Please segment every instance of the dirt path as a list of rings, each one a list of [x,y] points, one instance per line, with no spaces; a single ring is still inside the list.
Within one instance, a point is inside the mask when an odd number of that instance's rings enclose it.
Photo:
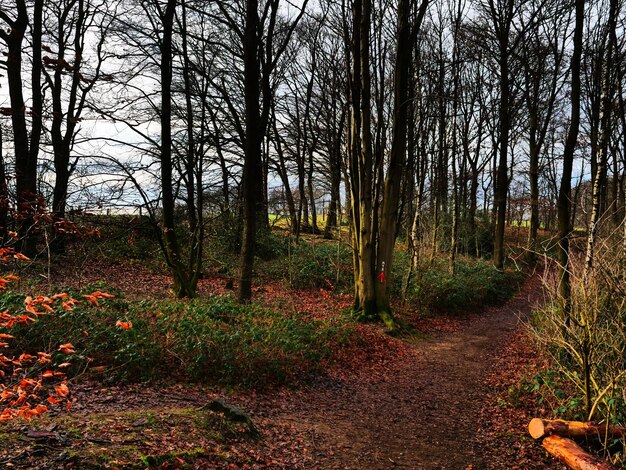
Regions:
[[[303,468],[328,469],[386,469],[391,468],[436,469],[494,468],[474,437],[482,402],[487,391],[484,379],[490,370],[491,359],[513,334],[518,324],[518,317],[527,315],[539,291],[537,283],[530,279],[516,297],[507,303],[464,321],[459,333],[419,342],[412,348],[413,354],[398,361],[392,361],[368,372],[366,376],[357,376],[346,381],[326,383],[306,391],[295,391],[277,399],[259,400],[254,415],[267,427],[280,423],[289,423],[295,433],[307,435],[311,445],[302,455]]]

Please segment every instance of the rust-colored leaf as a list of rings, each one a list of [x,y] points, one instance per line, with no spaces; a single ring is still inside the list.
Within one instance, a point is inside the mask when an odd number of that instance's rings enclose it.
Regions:
[[[54,396],[51,396],[47,398],[47,402],[53,405],[55,405],[62,402],[63,400],[59,398],[55,398]]]
[[[132,329],[133,325],[131,321],[127,322],[124,322],[120,320],[119,319],[116,323],[116,327],[118,327],[122,329],[123,330],[127,330]]]
[[[70,391],[65,382],[62,382],[61,384],[54,386],[56,394],[61,397],[66,397],[69,395]]]
[[[70,343],[65,343],[60,346],[58,350],[62,353],[65,354],[73,354],[76,352],[73,345]]]
[[[99,306],[98,302],[96,297],[92,295],[86,295],[88,294],[81,296],[84,298],[93,305],[95,306]]]

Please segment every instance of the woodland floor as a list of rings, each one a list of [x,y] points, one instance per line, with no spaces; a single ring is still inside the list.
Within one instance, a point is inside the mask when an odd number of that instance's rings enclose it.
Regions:
[[[223,390],[186,384],[107,386],[82,378],[73,385],[74,404],[70,413],[27,423],[13,423],[0,430],[0,468],[142,468],[150,465],[170,468],[421,469],[560,468],[545,458],[540,446],[527,437],[526,426],[532,415],[546,411],[508,399],[522,376],[541,367],[541,359],[535,355],[520,322],[541,299],[540,279],[533,275],[523,285],[519,293],[507,303],[462,316],[434,317],[415,324],[422,333],[408,341],[386,337],[375,325],[362,327],[376,345],[357,362],[348,362],[293,388],[279,387],[260,392]],[[253,439],[243,427],[230,424],[200,407],[217,397],[248,412],[263,437]],[[158,279],[137,279],[147,274],[119,272],[120,289],[130,279],[149,290],[137,295],[154,295],[168,282]],[[206,280],[203,289],[218,290],[223,283],[218,280]],[[89,272],[96,278],[102,273],[91,264]],[[108,282],[116,283],[113,271],[108,269]],[[293,293],[294,303],[302,296]]]

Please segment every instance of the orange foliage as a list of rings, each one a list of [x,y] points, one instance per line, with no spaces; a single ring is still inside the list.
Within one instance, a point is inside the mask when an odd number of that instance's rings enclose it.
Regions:
[[[127,330],[132,329],[133,325],[132,326],[132,322],[124,322],[120,320],[118,320],[115,325],[123,330]]]
[[[62,382],[62,383],[54,387],[57,395],[61,397],[66,397],[69,395],[70,391],[65,382]]]
[[[47,398],[47,402],[53,405],[55,405],[60,403],[64,400],[54,397],[55,396],[50,396]]]
[[[0,354],[0,422],[20,417],[30,419],[48,411],[48,407],[66,401],[66,409],[70,408],[71,402],[68,398],[70,394],[65,373],[59,370],[68,368],[70,363],[66,362],[54,367],[52,353],[41,351],[35,355],[24,352],[20,354],[12,351],[14,356]],[[11,312],[7,310],[0,312],[0,347],[10,350],[10,341],[15,338],[5,330],[10,330],[16,325],[29,325],[37,321],[39,317],[55,313],[56,309],[73,310],[80,302],[72,298],[66,292],[49,296],[29,296],[25,298],[23,312]],[[75,237],[99,237],[100,233],[97,229],[81,231],[73,222],[57,218],[47,210],[44,196],[33,194],[32,201],[21,202],[9,208],[13,218],[17,221],[30,217],[34,223],[30,230],[31,235],[39,230],[42,225],[52,226],[52,230],[57,233]],[[9,246],[0,247],[0,264],[6,265],[32,261],[28,257]],[[91,303],[98,306],[98,299],[112,298],[112,295],[97,291],[84,297]],[[0,275],[0,290],[5,290],[11,282],[18,281],[19,277],[12,274]],[[70,355],[75,353],[75,348],[70,342],[58,347],[58,353]],[[14,231],[7,231],[12,244],[19,240],[20,234]]]
[[[71,408],[70,394],[66,374],[58,369],[65,369],[72,364],[65,362],[54,368],[52,362],[52,354],[41,351],[34,355],[25,352],[11,358],[0,353],[0,421],[7,421],[19,417],[29,420],[49,411],[49,407],[65,402],[67,410]],[[80,302],[72,298],[66,292],[49,296],[27,296],[24,301],[24,312],[14,314],[6,310],[0,313],[0,329],[9,330],[19,324],[28,325],[34,323],[41,316],[55,313],[58,307],[71,311]],[[27,257],[9,247],[0,247],[0,263],[7,264],[12,260],[23,261],[31,261]],[[89,295],[84,296],[90,303],[98,305],[98,299],[108,299],[114,296],[97,291]],[[0,289],[6,289],[7,285],[20,279],[12,274],[0,276]],[[0,347],[10,348],[9,341],[15,338],[7,332],[0,332]],[[70,343],[59,345],[58,352],[69,355],[76,353],[74,346]]]
[[[83,297],[89,301],[91,303],[96,306],[99,306],[98,301],[100,299],[109,299],[114,297],[114,295],[97,291],[96,291],[91,294],[83,295]]]
[[[74,346],[70,343],[65,343],[67,344],[62,344],[58,349],[61,353],[66,354],[71,354],[75,353],[75,351]]]

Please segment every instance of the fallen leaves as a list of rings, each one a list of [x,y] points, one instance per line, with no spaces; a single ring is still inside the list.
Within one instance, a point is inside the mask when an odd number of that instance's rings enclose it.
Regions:
[[[66,383],[62,382],[54,387],[56,394],[60,397],[66,397],[69,395],[70,391]]]
[[[47,364],[51,362],[51,353],[39,352],[37,354],[37,363],[42,365]]]
[[[13,258],[18,260],[25,261],[31,261],[31,259],[21,253],[14,253],[13,256]]]
[[[222,458],[220,464],[237,466],[241,464],[256,468],[302,468],[303,462],[312,463],[311,452],[320,453],[318,445],[324,444],[323,452],[336,454],[335,461],[350,458],[342,455],[343,448],[331,447],[332,443],[315,439],[319,436],[294,426],[288,420],[299,416],[295,412],[303,402],[310,401],[309,409],[317,409],[328,415],[327,424],[335,418],[332,413],[362,409],[363,421],[351,421],[357,427],[366,423],[368,431],[380,425],[389,429],[410,433],[418,415],[409,405],[416,402],[425,382],[437,380],[427,376],[420,378],[419,372],[400,381],[403,368],[416,367],[417,348],[407,342],[385,335],[380,327],[371,325],[359,325],[347,346],[334,349],[333,359],[321,365],[324,375],[314,377],[313,394],[306,394],[296,390],[271,390],[276,397],[263,403],[269,405],[260,413],[274,413],[273,420],[259,419],[266,439],[262,442],[250,442],[243,440],[207,445],[207,453]],[[292,291],[277,283],[268,283],[257,296],[265,304],[276,305],[286,312],[291,312],[302,317],[327,321],[337,321],[340,311],[350,306],[352,296],[335,293],[331,284],[320,291]],[[169,389],[146,387],[115,389],[104,395],[94,388],[82,392],[77,396],[75,386],[71,389],[72,396],[78,398],[79,408],[83,412],[86,401],[91,400],[91,407],[96,401],[104,412],[109,413],[112,408],[148,408],[152,403],[162,409],[163,400],[185,402],[191,394],[192,387],[181,385],[178,398],[173,398]],[[420,319],[417,330],[445,335],[456,333],[462,322],[446,317]],[[144,436],[154,447],[169,448],[184,441],[185,433],[180,426],[167,423],[168,436],[161,436],[157,433]],[[133,283],[132,289],[150,289],[149,295],[167,291],[169,278],[143,271],[138,276],[143,282]],[[72,407],[68,383],[63,381],[53,387],[54,392],[44,400],[50,407],[65,404],[66,408]],[[98,306],[112,295],[98,291],[82,296],[83,305]],[[65,294],[49,297],[65,310],[76,308],[80,303]],[[381,414],[371,407],[375,397],[380,397],[391,404],[382,411],[410,411],[399,417],[395,413]],[[210,278],[201,280],[201,288],[223,293],[223,280]],[[363,400],[353,403],[355,391],[372,385],[371,401]],[[112,441],[122,433],[118,424],[109,427],[98,436]],[[133,268],[121,266],[113,273],[120,278],[120,285],[127,284],[128,274]],[[52,365],[47,365],[43,375],[46,384],[56,378]],[[121,330],[133,329],[132,322],[119,319],[114,325]],[[74,354],[76,349],[70,342],[58,348],[62,354]],[[355,388],[342,393],[342,402],[337,405],[335,399],[339,388],[346,387],[346,383]],[[15,400],[18,395],[15,390],[6,390],[6,400]],[[50,362],[50,357],[30,356],[23,359],[31,361],[38,359]],[[39,311],[46,310],[33,298],[29,304]],[[6,413],[10,420],[18,411],[4,411],[0,415],[0,421]],[[107,366],[95,366],[88,370],[95,372],[104,372]],[[403,388],[402,393],[397,393],[395,387],[400,382]],[[259,397],[251,394],[250,402],[258,403]],[[22,413],[35,415],[37,408],[32,406],[29,412]],[[331,432],[340,433],[344,430],[331,426]],[[69,367],[71,363],[62,363],[57,369]],[[392,414],[395,421],[392,426],[387,422]],[[526,447],[516,447],[523,456]],[[175,458],[174,465],[181,464],[180,458]],[[497,429],[506,431],[506,426]],[[454,416],[445,419],[455,420]]]
[[[54,397],[55,396],[51,396],[47,398],[48,403],[55,405],[60,403],[64,400]]]
[[[511,391],[516,389],[525,376],[537,373],[545,366],[545,362],[532,347],[532,342],[525,331],[518,331],[511,340],[498,354],[493,363],[490,374],[485,381],[491,392],[485,397],[478,426],[478,438],[487,453],[491,455],[494,468],[505,468],[515,461],[515,468],[534,469],[561,468],[558,464],[545,460],[545,451],[528,436],[527,425],[531,417],[541,414],[538,410],[541,406],[533,396],[521,394],[512,400]]]
[[[75,299],[70,299],[61,303],[62,308],[67,311],[71,311],[74,309],[75,305],[80,304],[78,303],[80,302]]]

